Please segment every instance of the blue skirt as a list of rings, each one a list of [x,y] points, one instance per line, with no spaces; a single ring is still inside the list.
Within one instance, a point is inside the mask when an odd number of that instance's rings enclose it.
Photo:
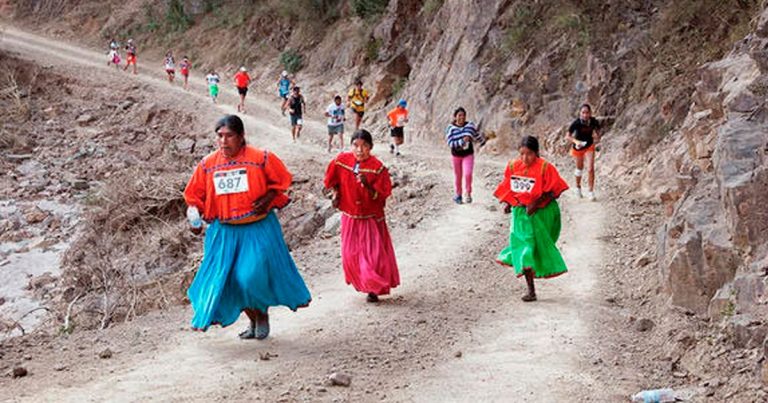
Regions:
[[[244,309],[256,309],[266,313],[268,307],[281,305],[293,310],[308,305],[311,300],[311,296],[289,252],[283,236],[281,227],[275,213],[271,212],[263,219],[253,223],[238,225],[229,225],[214,221],[206,230],[203,261],[187,293],[194,311],[191,325],[194,329],[205,331],[212,323],[227,326],[235,322]]]

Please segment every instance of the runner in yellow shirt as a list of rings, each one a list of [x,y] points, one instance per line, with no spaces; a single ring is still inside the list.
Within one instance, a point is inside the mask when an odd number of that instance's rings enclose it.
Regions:
[[[355,87],[349,91],[347,101],[347,106],[351,108],[355,115],[355,130],[359,130],[365,110],[365,105],[369,99],[369,94],[367,90],[363,89],[363,82],[358,78],[355,83]]]

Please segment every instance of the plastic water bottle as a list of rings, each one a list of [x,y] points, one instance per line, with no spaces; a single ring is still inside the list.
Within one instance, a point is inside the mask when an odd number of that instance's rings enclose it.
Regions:
[[[187,219],[190,225],[194,228],[201,228],[203,224],[201,217],[197,208],[193,206],[189,206],[186,212]]]
[[[645,390],[640,392],[632,396],[632,402],[637,403],[671,403],[676,401],[673,390],[669,388],[663,388],[665,389]]]

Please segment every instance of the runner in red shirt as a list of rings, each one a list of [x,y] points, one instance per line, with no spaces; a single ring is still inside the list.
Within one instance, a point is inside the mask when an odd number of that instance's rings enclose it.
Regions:
[[[245,112],[245,99],[251,79],[247,72],[247,70],[245,67],[241,67],[238,73],[234,77],[234,82],[237,88],[238,92],[240,96],[240,102],[237,107],[238,112]]]
[[[137,49],[133,41],[133,39],[129,39],[125,47],[126,53],[126,64],[124,68],[125,72],[129,66],[133,65],[133,74],[137,74]]]
[[[183,84],[184,89],[188,89],[188,83],[189,73],[191,65],[191,63],[186,55],[185,55],[179,65],[180,69],[180,72],[184,80],[184,86]]]

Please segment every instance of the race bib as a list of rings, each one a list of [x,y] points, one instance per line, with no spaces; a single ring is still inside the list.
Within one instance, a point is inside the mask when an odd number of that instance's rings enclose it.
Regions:
[[[222,195],[247,192],[249,190],[247,174],[247,170],[244,168],[215,172],[213,177],[216,195]]]
[[[357,106],[361,106],[364,105],[364,102],[360,100],[354,100],[353,103],[354,104]]]
[[[510,186],[512,191],[516,193],[530,193],[535,185],[535,179],[526,177],[511,176],[510,181]]]

